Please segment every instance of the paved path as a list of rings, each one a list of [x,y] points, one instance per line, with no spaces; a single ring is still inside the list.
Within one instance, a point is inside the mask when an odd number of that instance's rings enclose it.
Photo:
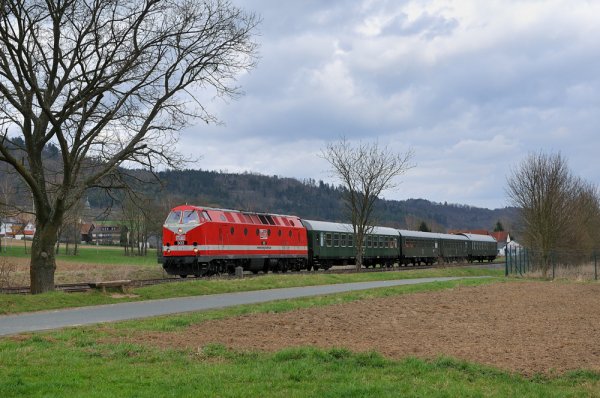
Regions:
[[[133,302],[58,310],[40,312],[6,316],[0,316],[0,336],[66,327],[142,318],[156,316],[220,308],[246,304],[261,303],[276,300],[287,299],[377,288],[462,279],[468,279],[461,277],[439,277],[437,278],[425,278],[341,284],[289,288],[200,296]]]

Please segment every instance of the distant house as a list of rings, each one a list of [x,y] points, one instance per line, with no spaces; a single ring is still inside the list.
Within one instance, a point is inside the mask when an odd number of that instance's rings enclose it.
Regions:
[[[509,241],[502,250],[500,254],[500,250],[498,255],[505,255],[507,251],[515,253],[516,252],[517,253],[523,248],[521,244],[514,240]]]
[[[13,237],[12,233],[13,227],[17,222],[14,218],[7,218],[3,219],[0,219],[0,237]]]
[[[495,238],[497,242],[498,254],[500,256],[504,256],[507,245],[511,242],[512,242],[512,238],[510,236],[509,232],[505,231],[500,231],[496,232],[493,232],[489,234]]]
[[[124,227],[116,222],[112,221],[97,221],[93,223],[94,227],[91,233],[93,243],[104,245],[119,245],[121,241],[121,234]]]
[[[81,240],[83,242],[89,243],[92,242],[93,238],[92,234],[95,226],[91,223],[83,223],[80,228]]]
[[[30,221],[24,226],[23,230],[23,234],[25,239],[33,239],[36,229],[36,227],[34,223]]]

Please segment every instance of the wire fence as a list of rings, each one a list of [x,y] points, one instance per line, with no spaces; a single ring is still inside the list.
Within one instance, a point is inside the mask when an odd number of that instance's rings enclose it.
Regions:
[[[505,260],[505,275],[533,277],[552,279],[598,280],[600,253],[594,253],[592,254],[566,250],[545,252],[547,253],[526,248],[515,248],[507,248]]]

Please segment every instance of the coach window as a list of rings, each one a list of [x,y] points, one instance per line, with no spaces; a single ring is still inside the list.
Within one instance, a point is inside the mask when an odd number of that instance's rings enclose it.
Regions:
[[[320,246],[323,247],[324,245],[324,234],[322,231],[320,234],[319,232],[320,242]]]
[[[332,245],[332,234],[330,233],[326,233],[325,238],[325,242],[327,247],[331,247]]]
[[[366,247],[368,248],[372,246],[372,238],[369,234],[369,236],[367,236],[366,243]]]
[[[347,235],[345,234],[341,234],[341,238],[340,243],[341,247],[346,247],[347,245]]]
[[[333,235],[333,246],[335,247],[339,247],[339,233],[338,235],[337,233]]]
[[[353,235],[348,235],[348,247],[353,247]]]

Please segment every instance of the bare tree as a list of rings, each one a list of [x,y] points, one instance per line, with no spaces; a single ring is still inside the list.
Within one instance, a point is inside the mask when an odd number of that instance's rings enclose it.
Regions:
[[[54,289],[55,258],[53,248],[65,213],[92,187],[110,189],[123,186],[124,179],[117,177],[122,165],[137,164],[152,170],[158,162],[173,167],[180,158],[173,150],[178,131],[191,120],[199,119],[208,123],[218,121],[201,103],[198,90],[222,97],[234,97],[240,93],[234,82],[238,75],[252,68],[256,60],[256,45],[252,37],[259,18],[233,6],[226,0],[176,0],[170,1],[144,0],[69,0],[55,1],[17,0],[0,4],[0,160],[14,168],[32,192],[37,224],[31,255],[31,292],[38,293]],[[60,159],[56,166],[47,165],[42,151],[49,142],[58,146]],[[27,155],[23,159],[16,157],[9,147],[16,146]],[[23,140],[24,145],[17,145],[15,137]]]
[[[365,236],[372,228],[372,216],[375,202],[382,192],[397,187],[398,183],[394,179],[413,167],[410,163],[414,153],[410,150],[405,153],[395,153],[386,148],[381,148],[377,142],[368,144],[360,143],[355,147],[345,138],[341,138],[338,142],[330,143],[321,153],[321,157],[330,162],[332,175],[341,181],[344,187],[343,196],[344,202],[352,224],[356,249],[356,268],[361,269],[364,250]]]
[[[565,158],[560,154],[550,154],[538,153],[529,155],[517,168],[513,170],[507,181],[507,193],[512,205],[520,209],[523,226],[521,233],[523,242],[527,246],[541,253],[542,260],[542,272],[546,275],[550,265],[550,256],[553,251],[568,249],[573,252],[582,252],[591,248],[593,240],[597,238],[600,212],[597,189],[592,185],[572,175]]]

